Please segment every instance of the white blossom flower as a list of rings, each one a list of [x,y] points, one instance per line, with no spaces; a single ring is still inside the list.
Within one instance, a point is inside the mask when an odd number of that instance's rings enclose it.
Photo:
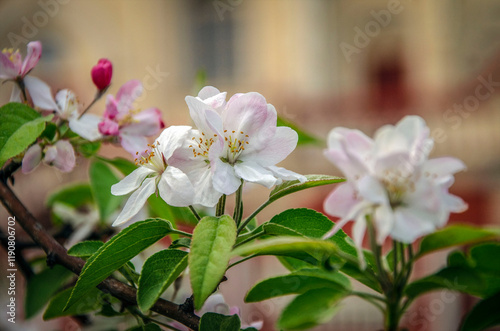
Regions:
[[[295,180],[306,181],[305,177],[275,165],[280,162],[294,150],[297,144],[298,136],[295,131],[287,127],[277,127],[277,114],[275,109],[272,105],[268,104],[263,96],[254,92],[243,94],[236,94],[226,103],[225,94],[213,87],[204,87],[196,97],[188,96],[186,100],[193,120],[198,130],[191,131],[191,135],[186,143],[188,149],[178,150],[174,158],[187,173],[197,190],[196,203],[207,206],[214,206],[221,194],[232,194],[238,189],[243,180],[260,184],[269,188],[286,180]]]
[[[136,160],[136,164],[140,166],[118,183],[111,187],[111,193],[114,195],[124,195],[133,192],[126,203],[123,209],[114,222],[112,226],[117,226],[126,222],[139,211],[149,197],[155,192],[168,204],[174,206],[187,206],[193,204],[194,190],[190,181],[186,175],[179,169],[169,164],[172,155],[177,148],[181,147],[187,136],[191,128],[187,126],[171,126],[163,131],[157,139],[143,155],[139,154]]]
[[[68,172],[72,171],[76,163],[76,159],[74,149],[70,142],[67,140],[59,140],[53,145],[47,145],[42,151],[42,147],[38,144],[32,145],[26,152],[22,161],[22,173],[29,173],[39,166],[43,156],[43,162],[49,166],[53,166],[62,172]]]
[[[421,236],[428,234],[445,225],[451,212],[463,212],[467,207],[463,200],[449,193],[448,189],[453,183],[455,173],[465,169],[465,165],[458,159],[447,157],[428,160],[429,153],[432,148],[433,142],[429,135],[429,130],[423,119],[417,116],[407,116],[395,126],[387,125],[377,131],[373,140],[359,131],[342,128],[336,128],[331,131],[328,138],[328,148],[324,155],[337,166],[345,175],[348,181],[340,185],[328,196],[324,203],[326,213],[342,218],[325,237],[330,237],[348,221],[355,220],[353,231],[353,239],[360,250],[366,228],[366,216],[372,220],[377,232],[377,242],[381,245],[387,236],[404,243],[411,243]]]

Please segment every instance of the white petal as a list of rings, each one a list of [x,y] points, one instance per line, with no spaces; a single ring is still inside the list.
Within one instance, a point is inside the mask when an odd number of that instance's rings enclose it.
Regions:
[[[159,148],[162,152],[166,160],[168,161],[174,152],[179,149],[192,133],[191,126],[170,126],[164,130],[156,140],[159,144]]]
[[[27,90],[31,97],[34,105],[39,108],[47,110],[54,110],[58,108],[54,100],[49,86],[38,78],[30,76],[26,76],[23,80]]]
[[[52,161],[53,166],[63,172],[68,172],[72,171],[76,163],[76,159],[73,147],[69,141],[65,140],[58,140],[54,146],[55,146],[57,150],[57,154],[56,158]]]
[[[303,183],[307,181],[307,179],[305,176],[298,174],[294,172],[281,167],[274,166],[270,166],[266,168],[271,171],[275,177],[277,177],[283,180],[291,181],[294,180],[299,180],[299,182]]]
[[[135,157],[137,154],[135,153],[142,153],[147,150],[148,150],[148,140],[143,136],[130,135],[124,134],[120,134],[120,142],[123,148],[133,156]]]
[[[258,93],[254,92],[250,92],[236,97],[233,96],[227,103],[227,110],[223,119],[225,129],[229,131],[242,132],[247,135],[252,139],[255,137],[260,140],[272,137],[276,128],[276,113],[268,110],[268,106],[264,97]]]
[[[220,160],[216,160],[214,165],[211,166],[215,168],[213,178],[213,185],[215,189],[224,194],[229,195],[233,193],[238,189],[241,184],[241,180],[236,174],[234,168],[230,165]]]
[[[388,204],[389,200],[385,189],[378,179],[372,176],[365,176],[359,180],[356,184],[360,196],[369,201],[375,204]]]
[[[251,159],[263,166],[269,166],[277,164],[283,160],[296,148],[298,140],[298,136],[296,132],[290,128],[286,127],[278,127],[276,130],[275,135],[271,137],[265,137],[257,136],[263,139],[262,140],[252,139],[246,147],[249,150],[242,153],[241,158],[243,160],[247,159],[247,160]],[[260,150],[253,151],[256,147]]]
[[[438,158],[427,160],[423,166],[423,172],[431,176],[436,176],[438,177],[450,175],[466,169],[465,164],[460,160],[456,158],[450,157],[442,157]]]
[[[111,194],[118,196],[127,194],[137,189],[149,174],[150,175],[156,172],[151,169],[141,166],[128,175],[116,184],[112,185],[111,190]]]
[[[255,162],[250,161],[246,161],[241,163],[236,163],[234,166],[235,172],[238,176],[246,181],[260,184],[270,188],[275,185],[276,185],[277,179],[272,172],[266,169]]]
[[[208,207],[214,207],[217,203],[222,195],[222,193],[218,191],[214,188],[213,181],[213,174],[208,166],[193,168],[188,174],[187,174],[193,185],[195,192],[195,198],[193,204],[202,205]]]
[[[79,135],[85,139],[90,141],[94,141],[103,138],[98,128],[99,123],[102,119],[96,115],[90,114],[85,114],[79,119],[75,115],[69,122],[69,126],[71,130]]]
[[[323,208],[327,214],[341,218],[345,218],[349,213],[355,205],[357,205],[360,201],[357,197],[354,185],[350,182],[346,182],[341,184],[340,184],[328,195],[323,204]]]
[[[193,204],[194,197],[195,193],[191,183],[188,178],[187,175],[180,170],[169,165],[163,173],[158,184],[158,191],[163,200],[168,204],[172,206],[183,207],[188,206]]]
[[[18,85],[19,84],[14,84],[14,86],[11,94],[10,101],[11,102],[21,102],[21,90]]]
[[[429,220],[429,215],[416,208],[398,208],[394,211],[395,219],[395,223],[391,233],[391,237],[396,240],[405,243],[413,243],[418,238],[424,235],[431,233],[435,230],[435,225]]]
[[[394,215],[391,206],[387,204],[383,204],[376,208],[374,215],[374,218],[373,218],[377,233],[377,238],[376,238],[378,245],[382,245],[386,238],[390,233],[394,225]]]
[[[156,187],[155,178],[147,178],[137,190],[130,196],[118,217],[113,223],[112,226],[117,226],[126,222],[130,220],[133,216],[139,212],[139,211],[144,205],[147,200],[155,191]]]
[[[366,230],[366,219],[364,215],[360,215],[356,220],[356,221],[353,226],[352,230],[352,234],[353,240],[356,246],[358,257],[360,263],[360,267],[362,270],[366,267],[366,263],[363,252],[363,240]]]
[[[25,154],[22,161],[22,172],[26,174],[31,172],[40,164],[42,157],[42,150],[39,144],[35,144],[28,149]]]
[[[197,128],[201,131],[208,135],[219,134],[217,135],[222,136],[223,128],[222,124],[222,120],[217,112],[210,106],[206,104],[198,98],[190,96],[186,96],[185,100],[190,111],[190,115]]]

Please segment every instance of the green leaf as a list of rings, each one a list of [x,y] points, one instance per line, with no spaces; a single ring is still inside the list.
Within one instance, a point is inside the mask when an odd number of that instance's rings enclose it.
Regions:
[[[108,218],[120,205],[124,198],[123,196],[115,196],[111,194],[111,186],[119,181],[119,180],[111,170],[105,163],[99,161],[95,161],[90,165],[89,172],[90,182],[93,196],[96,203],[97,203],[101,219],[104,220]]]
[[[44,130],[40,136],[41,137],[45,138],[50,141],[52,141],[54,138],[56,134],[57,130],[57,126],[55,123],[51,122],[47,122]]]
[[[60,265],[56,265],[51,269],[46,269],[30,278],[28,282],[25,303],[25,318],[28,319],[36,315],[47,303],[52,295],[58,291],[73,274],[73,273]]]
[[[205,301],[217,287],[225,273],[231,254],[231,249],[235,242],[237,229],[234,220],[226,214],[219,218],[209,216],[203,217],[194,229],[189,257],[190,278],[193,291],[195,308],[200,309]]]
[[[325,322],[332,318],[337,309],[336,304],[348,295],[348,292],[344,292],[329,288],[317,288],[299,295],[284,309],[278,321],[278,328],[289,330],[300,329],[306,329]]]
[[[85,183],[79,184],[73,184],[69,186],[65,187],[50,195],[46,203],[50,208],[56,203],[62,203],[71,207],[78,208],[84,205],[89,203],[93,203],[93,198],[91,189],[90,185]]]
[[[256,302],[283,295],[304,293],[310,290],[318,288],[328,288],[343,292],[349,292],[351,289],[349,279],[345,276],[337,272],[329,272],[318,269],[304,269],[287,275],[266,279],[255,285],[247,294],[245,298],[245,302]]]
[[[484,289],[484,284],[480,274],[479,274],[470,268],[464,267],[446,267],[434,274],[415,281],[407,285],[405,289],[405,293],[411,300],[423,294],[432,291],[442,289],[447,289],[480,296]]]
[[[173,230],[170,222],[159,219],[147,219],[147,220],[135,223],[129,226],[113,237],[88,259],[72,292],[72,294],[64,310],[69,308],[74,304],[91,288],[96,286],[105,279],[113,272],[121,267],[132,258],[148,247],[169,234]]]
[[[116,158],[110,159],[99,156],[97,156],[97,160],[98,159],[113,166],[114,167],[124,175],[126,176],[128,175],[136,169],[137,169],[137,166],[132,162],[123,158],[118,157]]]
[[[313,144],[319,146],[324,146],[324,144],[323,140],[317,138],[307,133],[301,129],[296,125],[280,116],[278,116],[277,122],[277,126],[286,126],[291,128],[297,132],[298,136],[298,145]]]
[[[85,259],[89,258],[91,256],[104,245],[104,243],[100,241],[84,241],[79,243],[78,243],[73,246],[68,250],[67,254],[72,256],[79,257]]]
[[[271,192],[269,198],[268,203],[270,203],[289,194],[313,187],[331,184],[343,182],[346,180],[339,177],[324,175],[306,175],[307,181],[301,184],[298,180],[286,181],[279,185],[274,188]]]
[[[180,238],[175,240],[170,244],[169,249],[180,248],[190,248],[191,244],[191,239],[189,238]]]
[[[417,258],[434,251],[454,246],[467,244],[489,240],[500,237],[500,229],[496,228],[486,229],[488,228],[480,228],[468,225],[452,225],[424,237],[421,242],[419,251],[416,256]]]
[[[232,256],[247,256],[252,254],[257,255],[268,255],[289,256],[296,257],[298,254],[306,252],[313,256],[334,255],[338,250],[336,246],[332,242],[308,239],[299,237],[289,237],[281,236],[262,240],[258,242],[251,242],[238,247],[232,252]]]
[[[149,257],[144,264],[138,285],[137,298],[139,308],[144,312],[145,312],[157,301],[160,296],[177,278],[184,270],[187,266],[188,260],[188,253],[184,251],[173,249],[166,250],[163,250]]]
[[[101,142],[100,141],[96,141],[94,142],[89,142],[81,143],[76,145],[76,151],[84,156],[84,157],[89,158],[95,155],[99,150],[101,146]]]
[[[482,244],[475,246],[470,249],[470,257],[474,262],[475,268],[479,270],[484,273],[489,273],[497,275],[500,275],[500,243],[496,242],[492,243],[488,243]]]
[[[21,153],[33,143],[34,143],[44,130],[47,122],[53,118],[53,115],[42,117],[38,112],[23,104],[11,102],[5,105],[0,108],[0,167],[2,167],[7,160]]]
[[[461,327],[460,331],[477,331],[484,330],[490,328],[494,326],[500,325],[500,291],[494,295],[481,301],[475,305],[472,309],[466,316]]]
[[[210,312],[204,314],[201,318],[199,327],[199,331],[240,331],[241,323],[238,315],[234,315],[228,316]]]
[[[101,292],[95,287],[90,289],[84,294],[79,302],[71,307],[64,312],[63,309],[67,302],[70,297],[73,288],[69,288],[59,293],[52,298],[47,308],[44,313],[43,318],[45,320],[53,319],[54,318],[64,316],[80,315],[96,311],[101,307],[102,303],[101,296]]]
[[[148,203],[151,210],[151,214],[157,217],[173,220],[174,224],[180,221],[187,224],[197,224],[197,220],[189,209],[188,207],[174,207],[167,204],[162,198],[155,195],[151,195],[148,199]]]

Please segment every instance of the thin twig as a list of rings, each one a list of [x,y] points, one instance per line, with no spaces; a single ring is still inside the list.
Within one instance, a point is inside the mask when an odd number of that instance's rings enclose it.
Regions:
[[[66,249],[62,246],[51,236],[47,232],[26,208],[7,185],[0,183],[0,200],[10,214],[16,217],[16,221],[46,253],[54,258],[55,262],[65,267],[76,274],[80,273],[85,263],[82,259],[68,255]],[[199,317],[194,314],[182,310],[179,305],[173,303],[163,299],[159,299],[153,306],[151,310],[165,316],[176,320],[194,330],[198,330]],[[112,295],[125,303],[135,305],[137,304],[137,293],[135,289],[113,278],[109,277],[96,287],[101,290]]]

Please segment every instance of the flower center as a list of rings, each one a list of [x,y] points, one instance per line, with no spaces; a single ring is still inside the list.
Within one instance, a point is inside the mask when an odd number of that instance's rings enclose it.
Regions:
[[[245,150],[245,146],[249,144],[248,140],[249,136],[242,131],[238,133],[234,130],[229,133],[226,129],[224,132],[225,136],[225,140],[227,152],[227,162],[231,164],[235,164],[240,154]]]
[[[139,156],[139,152],[136,152],[137,158],[135,158],[135,164],[146,167],[155,171],[161,175],[168,165],[165,159],[163,153],[159,149],[160,142],[158,141],[154,144],[148,144],[149,149],[144,151],[144,153]]]
[[[393,209],[404,204],[404,198],[406,193],[415,191],[415,184],[411,177],[405,176],[399,171],[395,170],[391,171],[387,170],[384,172],[384,176],[381,180],[388,194],[390,204]]]
[[[121,127],[135,123],[139,122],[138,120],[133,117],[135,115],[141,112],[143,110],[139,109],[131,109],[117,121],[120,127]]]
[[[8,56],[10,61],[13,62],[14,62],[15,58],[19,52],[18,48],[15,52],[13,48],[4,48],[2,51],[2,53]]]
[[[196,137],[192,137],[192,144],[188,146],[193,152],[193,156],[196,157],[203,157],[208,158],[208,155],[210,148],[215,141],[217,134],[214,134],[213,137],[209,137],[203,132],[201,132],[201,136]]]

